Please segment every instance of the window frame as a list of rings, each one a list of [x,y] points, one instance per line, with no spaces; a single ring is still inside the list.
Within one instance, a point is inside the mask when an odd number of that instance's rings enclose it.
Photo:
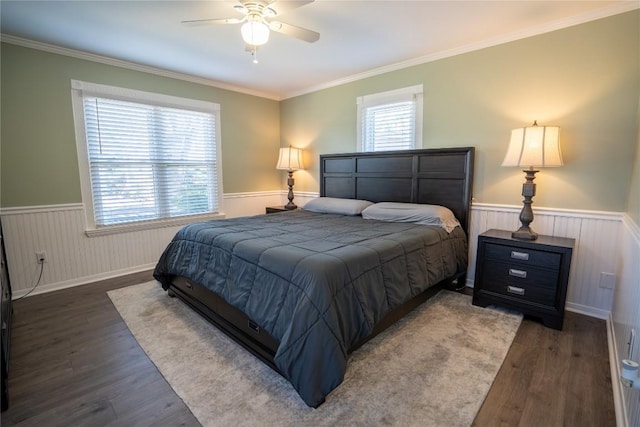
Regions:
[[[366,145],[364,139],[365,134],[364,129],[365,125],[364,120],[364,114],[366,108],[405,101],[413,99],[415,103],[415,117],[413,141],[413,147],[406,150],[423,148],[423,84],[382,92],[361,96],[356,98],[357,110],[357,152],[383,152],[387,150],[380,150],[366,151]]]
[[[198,220],[224,218],[224,214],[221,210],[223,206],[223,191],[221,145],[220,104],[215,103],[173,96],[75,80],[71,80],[71,91],[75,133],[81,189],[82,201],[84,208],[86,225],[85,234],[90,237],[126,232],[182,225]],[[216,186],[218,190],[216,199],[218,211],[199,214],[147,220],[100,226],[96,226],[91,177],[85,126],[84,97],[99,97],[157,106],[202,112],[213,115],[215,120]]]

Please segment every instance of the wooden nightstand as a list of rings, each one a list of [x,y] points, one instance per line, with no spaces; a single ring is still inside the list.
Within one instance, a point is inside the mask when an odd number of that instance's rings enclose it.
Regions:
[[[540,318],[546,326],[561,330],[562,326],[572,253],[575,243],[574,239],[539,235],[538,240],[528,241],[513,239],[510,231],[490,230],[478,236],[478,246],[473,298],[473,304],[484,307],[493,304],[517,310],[525,314]]]
[[[288,210],[283,206],[273,206],[269,207],[266,207],[266,214],[269,214],[281,212],[287,212]]]

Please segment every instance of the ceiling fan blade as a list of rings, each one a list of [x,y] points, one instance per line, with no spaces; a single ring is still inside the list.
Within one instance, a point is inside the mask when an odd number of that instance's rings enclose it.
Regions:
[[[310,30],[300,27],[289,24],[276,21],[273,21],[269,23],[270,30],[277,32],[290,36],[294,37],[307,42],[312,43],[320,39],[320,34],[314,31]]]
[[[233,8],[238,12],[244,15],[248,14],[248,10],[246,6],[240,1],[238,1],[238,4],[234,5]]]
[[[279,1],[276,0],[268,2],[268,6],[276,11],[278,15],[285,13],[288,11],[295,9],[310,3],[314,2],[314,0],[283,0]]]
[[[244,21],[244,19],[234,18],[227,18],[223,19],[211,19],[193,20],[189,20],[181,21],[182,24],[193,26],[205,25],[216,24],[236,24],[240,23]]]

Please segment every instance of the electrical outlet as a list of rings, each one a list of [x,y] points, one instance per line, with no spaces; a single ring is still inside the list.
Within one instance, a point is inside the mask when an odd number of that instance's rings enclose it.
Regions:
[[[601,272],[600,279],[599,287],[602,288],[609,289],[613,289],[615,285],[616,279],[616,278],[615,274],[611,273],[609,273]]]
[[[44,251],[38,251],[40,252],[36,252],[36,257],[38,265],[39,264],[47,263],[47,259],[46,254]]]

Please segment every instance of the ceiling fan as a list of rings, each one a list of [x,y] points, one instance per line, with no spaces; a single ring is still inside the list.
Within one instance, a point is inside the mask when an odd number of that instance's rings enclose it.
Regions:
[[[256,55],[257,47],[267,43],[271,30],[311,43],[319,40],[320,34],[314,31],[272,19],[285,12],[313,2],[314,0],[283,1],[271,0],[259,1],[239,0],[237,4],[232,7],[244,16],[240,18],[206,19],[181,21],[183,24],[192,25],[227,24],[241,24],[241,34],[246,44],[246,50],[252,53],[255,63],[257,63]]]

